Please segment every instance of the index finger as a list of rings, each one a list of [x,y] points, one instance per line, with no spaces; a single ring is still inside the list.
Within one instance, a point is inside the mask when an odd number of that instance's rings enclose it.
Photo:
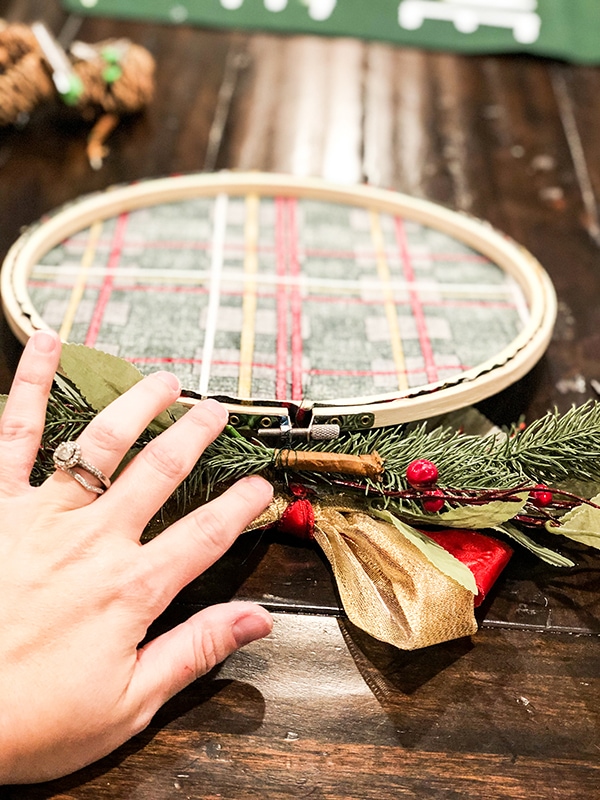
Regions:
[[[30,473],[38,451],[45,422],[45,415],[48,397],[60,357],[60,339],[53,330],[38,330],[32,335],[25,348],[16,371],[4,411],[0,420],[0,492],[11,494],[14,490],[29,484]]]
[[[176,522],[155,538],[143,546],[143,554],[155,585],[159,585],[166,604],[185,586],[209,567],[228,550],[238,536],[267,506],[272,499],[273,488],[266,480],[256,475],[239,480],[219,497],[202,506]]]

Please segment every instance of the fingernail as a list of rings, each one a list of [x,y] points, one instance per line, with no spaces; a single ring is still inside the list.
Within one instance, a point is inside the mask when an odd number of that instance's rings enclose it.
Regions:
[[[36,330],[32,336],[34,349],[39,353],[48,354],[53,352],[57,344],[58,338],[54,332],[45,330]]]
[[[227,422],[228,418],[228,414],[227,410],[224,405],[215,400],[211,399],[208,399],[202,402],[202,409],[208,411],[218,418],[221,422]]]
[[[271,615],[264,609],[257,609],[240,617],[233,625],[232,630],[234,638],[238,647],[241,647],[266,636],[272,631],[273,623]]]
[[[266,497],[273,497],[273,485],[259,475],[250,475],[241,479],[246,485],[258,492],[264,493]]]
[[[180,391],[180,382],[176,375],[172,373],[165,371],[160,371],[153,374],[170,388],[175,391]]]

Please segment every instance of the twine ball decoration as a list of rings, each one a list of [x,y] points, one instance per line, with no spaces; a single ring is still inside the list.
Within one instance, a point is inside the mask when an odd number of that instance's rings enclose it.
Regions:
[[[155,62],[150,53],[144,48],[125,40],[108,40],[92,45],[83,45],[77,42],[71,49],[71,57],[76,75],[80,78],[83,90],[76,107],[86,111],[110,113],[121,115],[139,112],[151,102],[154,90],[154,78]],[[77,57],[86,53],[87,58]]]
[[[24,24],[8,24],[0,22],[0,125],[14,124],[27,117],[39,104],[59,99],[76,110],[85,119],[93,119],[103,114],[123,115],[138,112],[151,102],[154,89],[155,62],[151,54],[144,48],[125,39],[104,41],[93,45],[75,41],[66,57],[74,78],[75,89],[67,95],[59,93],[53,79],[53,68],[32,29]]]
[[[21,118],[28,116],[37,106],[52,99],[56,93],[49,68],[33,33],[28,26],[20,24],[7,25],[0,21],[0,125],[14,124]]]

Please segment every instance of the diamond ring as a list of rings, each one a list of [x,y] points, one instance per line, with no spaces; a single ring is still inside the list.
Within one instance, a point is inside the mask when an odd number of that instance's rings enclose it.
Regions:
[[[67,441],[59,444],[55,450],[53,456],[54,464],[56,468],[69,474],[82,486],[87,490],[97,494],[101,494],[110,487],[110,480],[102,471],[89,462],[84,459],[81,454],[81,447],[77,442],[71,441]],[[77,469],[84,471],[95,477],[103,486],[98,486],[89,482]]]

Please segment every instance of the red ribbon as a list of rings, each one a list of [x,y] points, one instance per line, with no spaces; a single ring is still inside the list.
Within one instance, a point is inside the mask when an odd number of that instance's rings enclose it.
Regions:
[[[471,530],[457,529],[437,529],[433,531],[425,531],[427,535],[469,568],[474,575],[478,591],[474,602],[475,608],[481,604],[511,557],[513,550],[505,543],[496,539]]]
[[[310,540],[314,538],[314,511],[311,502],[307,498],[308,492],[304,487],[292,484],[289,488],[294,497],[283,513],[279,521],[278,526],[283,533],[291,535],[304,540]]]

